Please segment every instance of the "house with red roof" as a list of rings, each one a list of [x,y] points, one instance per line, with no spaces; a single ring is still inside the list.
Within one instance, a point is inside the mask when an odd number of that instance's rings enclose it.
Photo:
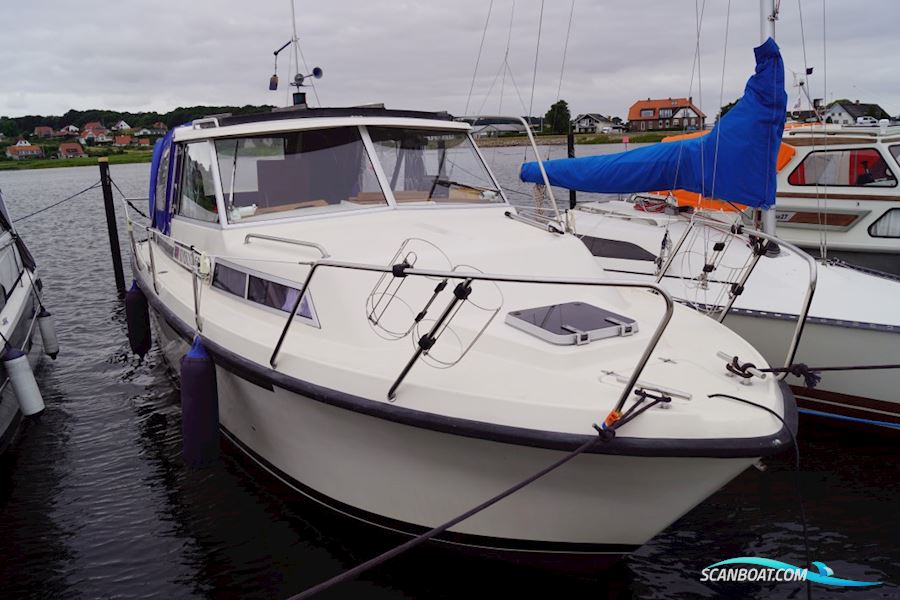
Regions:
[[[65,159],[68,158],[77,158],[86,157],[87,155],[80,144],[72,142],[66,142],[60,144],[58,152],[59,158]]]
[[[54,131],[52,127],[48,126],[38,126],[34,128],[33,135],[37,137],[46,138],[53,137]]]
[[[44,156],[43,149],[39,146],[31,144],[25,140],[20,140],[14,145],[6,147],[5,155],[9,158],[16,160],[19,160],[31,158],[40,158]]]
[[[116,146],[122,147],[130,145],[132,142],[132,136],[126,135],[118,135],[114,137],[113,144]]]
[[[704,129],[706,115],[692,102],[692,98],[677,98],[655,99],[648,98],[647,100],[639,100],[630,107],[628,115],[629,127],[630,131],[644,131],[674,129],[697,130]]]

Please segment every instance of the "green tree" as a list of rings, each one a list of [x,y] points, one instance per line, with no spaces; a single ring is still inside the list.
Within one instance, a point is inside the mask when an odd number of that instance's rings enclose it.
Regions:
[[[739,102],[740,98],[739,98],[721,107],[720,112],[719,118],[723,117]]]
[[[545,115],[544,128],[551,133],[558,134],[563,134],[568,132],[571,119],[571,114],[566,100],[559,100],[551,106]]]

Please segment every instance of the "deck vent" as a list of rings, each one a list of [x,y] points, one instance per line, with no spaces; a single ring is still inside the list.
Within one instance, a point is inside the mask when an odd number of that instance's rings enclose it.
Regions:
[[[507,313],[506,322],[511,326],[556,345],[582,345],[599,340],[614,337],[630,336],[638,331],[638,325],[635,320],[583,302],[569,302],[513,311]]]

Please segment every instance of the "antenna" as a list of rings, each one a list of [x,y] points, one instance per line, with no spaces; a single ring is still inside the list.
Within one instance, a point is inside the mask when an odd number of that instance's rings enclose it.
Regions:
[[[277,73],[277,67],[278,55],[290,45],[293,45],[294,55],[294,64],[297,65],[297,72],[294,76],[290,85],[298,88],[293,94],[293,106],[306,107],[306,91],[301,91],[300,87],[305,87],[306,80],[310,78],[317,79],[321,79],[324,73],[323,68],[317,67],[313,68],[311,73],[304,75],[300,73],[300,59],[302,55],[299,48],[299,39],[297,35],[294,1],[291,0],[291,11],[293,31],[293,35],[291,39],[285,43],[279,48],[273,52],[275,64],[273,74],[269,80],[269,91],[275,91],[278,89],[279,79]],[[313,83],[312,87],[315,93],[315,87]]]

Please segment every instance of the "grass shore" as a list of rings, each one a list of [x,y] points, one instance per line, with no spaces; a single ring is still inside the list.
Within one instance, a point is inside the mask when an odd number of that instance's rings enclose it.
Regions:
[[[20,170],[88,166],[96,166],[100,157],[92,156],[81,158],[55,159],[13,160],[6,160],[0,161],[0,171],[9,170]],[[119,154],[112,154],[108,156],[110,165],[136,163],[150,163],[152,158],[152,151],[142,151],[138,150]]]

